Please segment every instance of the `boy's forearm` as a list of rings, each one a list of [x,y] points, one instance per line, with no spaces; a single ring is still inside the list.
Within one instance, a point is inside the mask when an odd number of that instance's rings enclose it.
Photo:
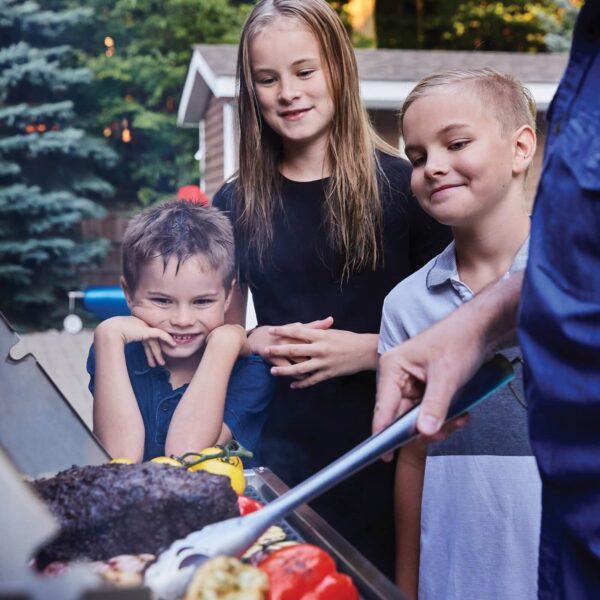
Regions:
[[[191,451],[198,451],[205,447],[212,446],[223,437],[223,418],[226,393],[232,369],[243,347],[243,338],[239,335],[214,335],[208,342],[201,361],[173,416],[168,432],[165,447],[165,453],[179,455]]]
[[[413,443],[400,449],[396,469],[394,497],[395,511],[396,557],[396,583],[408,598],[416,600],[418,596],[418,589],[420,554],[420,530],[422,494],[426,455],[426,447],[421,444]]]
[[[143,457],[144,437],[144,424],[129,379],[125,359],[123,338],[117,332],[108,328],[103,328],[101,323],[96,330],[94,337],[94,345],[96,365],[93,410],[93,418],[94,432],[112,457],[126,457],[136,461],[141,461]]]

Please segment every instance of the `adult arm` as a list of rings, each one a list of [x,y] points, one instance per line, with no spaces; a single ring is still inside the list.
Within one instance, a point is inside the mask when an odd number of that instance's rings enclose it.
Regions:
[[[130,342],[149,340],[161,340],[169,344],[174,344],[170,335],[161,330],[152,328],[136,317],[114,317],[103,322],[96,328],[94,336],[95,366],[93,413],[93,430],[112,457],[125,457],[138,462],[143,458],[145,435],[143,420],[129,378],[125,357],[125,345]]]
[[[423,332],[384,354],[380,359],[377,399],[373,421],[373,431],[379,431],[422,399],[417,425],[418,430],[425,435],[432,435],[439,431],[454,393],[474,374],[488,353],[515,332],[517,311],[520,298],[523,275],[522,271],[504,280],[491,285],[469,302],[444,319]]]
[[[197,451],[220,442],[224,442],[231,438],[231,433],[223,422],[224,406],[230,375],[236,360],[240,354],[248,352],[248,343],[244,329],[239,325],[226,324],[215,329],[210,334],[201,360],[173,415],[168,431],[165,446],[165,455],[180,455],[190,451]]]

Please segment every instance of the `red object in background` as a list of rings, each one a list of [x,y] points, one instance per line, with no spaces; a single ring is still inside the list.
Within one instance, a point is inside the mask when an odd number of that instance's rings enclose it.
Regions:
[[[257,566],[269,576],[269,585],[268,600],[358,600],[359,595],[350,577],[337,572],[335,563],[332,557],[319,547],[308,544],[300,544],[278,549],[271,554]]]
[[[240,515],[243,516],[251,513],[263,508],[263,505],[259,502],[251,498],[241,495],[238,498],[238,506],[240,511]]]
[[[199,186],[195,185],[187,185],[179,188],[177,192],[177,198],[183,200],[190,202],[194,204],[199,204],[203,206],[207,206],[209,202],[207,197],[205,193],[201,190]]]

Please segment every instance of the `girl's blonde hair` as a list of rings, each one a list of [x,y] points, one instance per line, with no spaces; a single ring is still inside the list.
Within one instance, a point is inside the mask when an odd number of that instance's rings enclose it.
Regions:
[[[421,79],[409,94],[404,102],[400,112],[400,129],[403,135],[403,124],[405,115],[409,107],[419,98],[429,95],[432,90],[443,87],[466,83],[475,85],[483,104],[488,107],[500,124],[502,133],[505,134],[513,131],[524,125],[529,125],[535,132],[536,128],[536,103],[529,89],[514,77],[491,68],[452,70],[433,74]]]
[[[382,140],[374,131],[360,98],[358,70],[353,49],[346,31],[335,11],[323,0],[260,0],[253,9],[242,30],[237,66],[237,80],[239,89],[238,110],[240,127],[239,168],[237,182],[239,205],[236,210],[236,222],[261,261],[273,238],[272,220],[275,208],[281,204],[281,176],[278,166],[282,156],[282,140],[262,118],[254,87],[250,54],[250,46],[255,36],[279,18],[289,19],[314,35],[318,42],[334,105],[334,114],[329,137],[328,158],[332,171],[326,190],[326,219],[329,241],[345,258],[343,274],[366,267],[375,268],[381,261],[382,208],[378,190],[378,165],[375,149],[397,156],[397,150]]]

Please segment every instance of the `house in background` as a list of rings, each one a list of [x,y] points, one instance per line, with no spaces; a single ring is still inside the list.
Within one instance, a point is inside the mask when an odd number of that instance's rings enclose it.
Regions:
[[[539,176],[544,138],[544,116],[567,62],[567,54],[537,54],[493,52],[393,50],[385,49],[356,49],[362,97],[374,125],[380,135],[393,146],[401,147],[397,113],[408,93],[422,77],[440,70],[491,67],[521,79],[532,92],[538,106],[538,151],[528,182],[529,197],[532,202]],[[178,109],[178,125],[198,128],[201,187],[211,198],[225,180],[235,173],[237,166],[237,138],[235,88],[235,71],[237,55],[237,45],[195,45]]]

